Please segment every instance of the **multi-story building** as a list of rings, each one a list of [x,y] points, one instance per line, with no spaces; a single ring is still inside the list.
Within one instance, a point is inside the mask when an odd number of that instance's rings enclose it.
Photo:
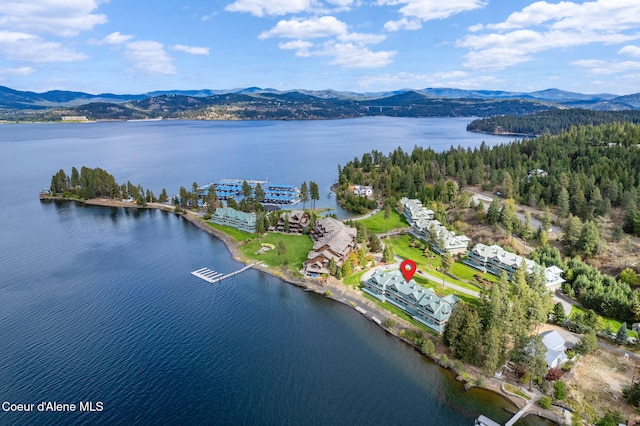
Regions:
[[[217,208],[210,221],[217,224],[228,226],[250,233],[256,233],[256,217],[255,213],[248,213],[236,210],[232,208],[226,207],[224,208]]]
[[[307,276],[316,276],[320,274],[328,274],[331,258],[340,268],[356,246],[356,229],[348,226],[336,219],[328,217],[317,219],[314,228],[310,231],[310,235],[314,242],[313,249],[309,252],[308,257],[303,266],[304,271]]]
[[[466,235],[457,235],[453,232],[449,230],[438,221],[434,219],[435,213],[431,210],[424,208],[419,200],[415,199],[402,198],[401,202],[403,206],[403,213],[408,222],[412,226],[411,234],[425,242],[430,243],[433,250],[440,254],[447,252],[454,254],[462,254],[467,251],[470,240]],[[430,237],[433,232],[433,238]]]
[[[277,225],[270,230],[281,232],[297,233],[298,234],[303,233],[310,226],[310,216],[302,210],[293,210],[289,212],[283,212],[278,219]]]
[[[502,247],[495,245],[488,246],[484,244],[478,243],[468,253],[465,263],[483,272],[487,272],[497,276],[504,270],[510,278],[524,262],[528,275],[539,272],[542,266],[531,260],[510,252],[505,251]],[[545,285],[549,290],[554,291],[565,281],[561,276],[564,271],[556,266],[544,267]]]
[[[433,289],[422,287],[413,280],[407,282],[399,270],[386,271],[377,269],[370,278],[363,282],[364,286],[363,290],[382,301],[390,303],[408,313],[411,317],[439,333],[444,332],[444,327],[450,316],[458,298],[452,294],[442,298],[436,295]]]

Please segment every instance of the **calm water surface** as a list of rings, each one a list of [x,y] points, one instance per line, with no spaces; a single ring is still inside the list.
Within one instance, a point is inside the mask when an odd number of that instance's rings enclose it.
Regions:
[[[505,422],[504,401],[484,391],[463,392],[451,376],[350,309],[302,291],[255,269],[213,286],[188,274],[204,265],[226,273],[239,267],[223,244],[175,216],[161,212],[89,207],[68,203],[39,203],[37,195],[59,168],[103,167],[121,183],[129,180],[159,193],[164,186],[172,194],[180,187],[227,177],[263,179],[295,184],[314,179],[326,193],[337,174],[337,166],[374,148],[386,153],[399,146],[408,151],[415,145],[430,145],[440,150],[452,145],[477,146],[484,139],[489,145],[509,140],[464,132],[467,119],[367,119],[320,122],[185,122],[0,125],[0,174],[5,202],[0,205],[0,400],[18,403],[101,401],[105,409],[98,413],[0,413],[0,424],[262,424],[377,425],[401,424],[466,425],[481,413]],[[323,196],[320,204],[335,208],[335,200]]]

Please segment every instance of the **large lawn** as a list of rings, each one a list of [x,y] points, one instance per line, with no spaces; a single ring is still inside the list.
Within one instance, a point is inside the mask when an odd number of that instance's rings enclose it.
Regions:
[[[206,224],[211,227],[225,233],[237,241],[241,241],[250,240],[258,237],[257,234],[253,234],[242,231],[232,227],[216,224],[206,220]]]
[[[430,251],[427,252],[431,257],[425,257],[423,250],[411,246],[412,237],[409,235],[402,235],[385,239],[383,243],[392,245],[395,254],[405,259],[410,259],[416,262],[418,269],[428,273],[442,280],[443,274],[436,269],[440,266],[440,256]],[[448,276],[444,279],[449,282],[478,293],[479,287],[469,283],[465,280],[474,281],[473,275],[479,273],[471,267],[455,261],[452,267],[450,273],[460,279],[454,279]],[[488,274],[485,274],[486,278],[489,278]]]
[[[265,237],[252,239],[245,244],[239,247],[243,254],[249,258],[259,260],[269,266],[278,266],[284,263],[294,270],[299,270],[306,259],[313,246],[311,238],[307,235],[290,235],[275,233],[268,233]],[[264,252],[260,254],[255,253],[261,248],[261,243],[266,243],[274,245],[275,249]],[[278,245],[280,241],[284,242],[286,249],[286,253],[281,258],[278,254]]]
[[[371,232],[378,234],[398,228],[405,228],[409,226],[404,217],[396,212],[392,210],[391,215],[387,222],[384,217],[384,211],[380,211],[371,217],[358,221],[361,223]]]

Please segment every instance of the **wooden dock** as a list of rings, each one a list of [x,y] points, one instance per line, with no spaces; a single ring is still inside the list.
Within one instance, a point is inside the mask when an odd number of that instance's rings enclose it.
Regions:
[[[195,271],[191,272],[191,274],[201,279],[213,284],[241,273],[257,265],[262,262],[256,262],[256,263],[246,266],[238,270],[231,273],[225,274],[216,271],[205,267],[199,269]]]

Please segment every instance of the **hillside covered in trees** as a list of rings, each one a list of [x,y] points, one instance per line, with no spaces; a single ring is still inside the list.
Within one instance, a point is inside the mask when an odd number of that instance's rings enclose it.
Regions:
[[[588,125],[598,125],[619,122],[640,123],[640,111],[631,110],[619,111],[600,111],[575,108],[571,109],[557,109],[522,115],[500,115],[486,118],[476,119],[467,125],[467,130],[477,132],[493,134],[507,134],[531,136],[536,136],[544,134],[558,134],[575,126]]]
[[[640,236],[640,214],[638,210],[640,199],[640,126],[628,123],[613,123],[605,125],[576,127],[557,136],[546,135],[533,140],[522,140],[490,147],[483,145],[473,150],[453,146],[445,153],[418,146],[409,154],[398,148],[388,155],[375,151],[367,153],[339,168],[339,184],[343,187],[347,185],[370,185],[382,198],[403,197],[449,202],[455,194],[448,179],[455,179],[461,187],[472,185],[481,186],[483,190],[500,192],[504,198],[512,198],[521,203],[536,207],[557,206],[561,219],[573,215],[585,222],[599,216],[608,216],[612,207],[620,207],[624,213],[626,231]]]

